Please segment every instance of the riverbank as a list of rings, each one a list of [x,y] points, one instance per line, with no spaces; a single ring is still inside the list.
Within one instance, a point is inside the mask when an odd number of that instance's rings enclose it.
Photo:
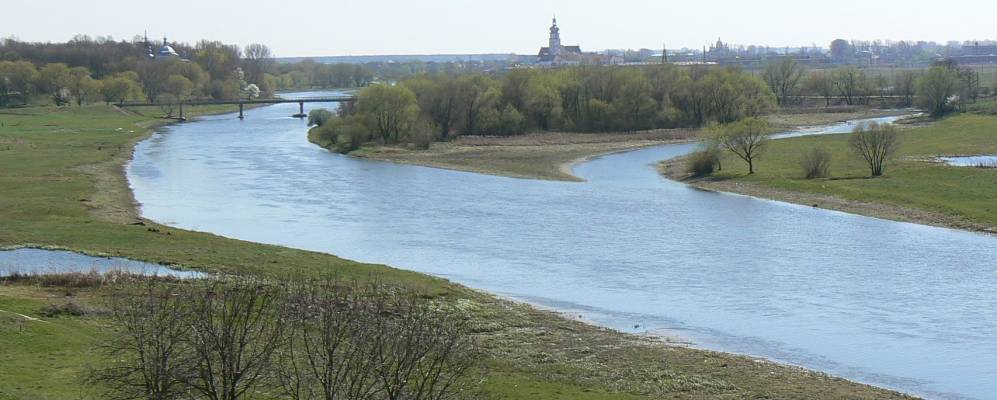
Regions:
[[[390,146],[378,146],[370,145],[350,153],[351,156],[382,161],[520,178],[568,181],[581,181],[570,172],[573,165],[596,156],[642,148],[697,140],[699,129],[662,129],[630,133],[574,133],[552,132],[503,137],[459,136],[451,142],[433,143],[428,151]],[[801,109],[773,115],[767,117],[774,128],[788,130],[800,127],[824,125],[851,120],[896,115],[903,113],[896,110],[882,110],[859,108],[830,108],[826,109]],[[318,142],[316,137],[309,136],[313,143],[327,148],[332,144]]]
[[[704,177],[692,177],[686,171],[685,158],[662,161],[658,169],[669,178],[685,182],[700,189],[734,193],[892,220],[997,234],[997,209],[993,209],[992,202],[997,196],[997,170],[948,166],[931,161],[941,155],[989,154],[997,152],[992,131],[997,128],[997,118],[977,115],[959,115],[932,124],[901,127],[901,149],[894,162],[889,165],[885,177],[868,179],[868,171],[861,161],[850,155],[847,144],[847,134],[784,139],[771,142],[757,163],[758,173],[749,176],[743,163],[728,155],[723,159],[724,171]],[[831,178],[805,180],[798,160],[811,148],[826,148],[832,155]]]
[[[214,235],[173,228],[133,217],[137,212],[130,196],[100,194],[104,190],[131,194],[120,168],[130,158],[133,144],[149,136],[153,120],[101,106],[79,108],[39,109],[0,116],[0,247],[33,246],[55,248],[168,264],[208,272],[269,276],[285,274],[335,274],[344,279],[367,280],[375,278],[383,282],[401,285],[442,300],[467,300],[471,304],[483,345],[488,351],[489,376],[484,389],[486,398],[619,399],[650,398],[772,397],[789,398],[905,398],[900,394],[809,371],[747,357],[686,348],[588,325],[573,317],[538,310],[530,306],[499,299],[437,278],[384,266],[358,263],[323,254],[224,238]],[[44,320],[43,324],[16,318],[0,317],[0,359],[0,397],[52,399],[79,396],[80,374],[87,369],[95,345],[107,336],[108,324],[99,314],[45,319],[38,316],[43,305],[67,300],[67,288],[0,284],[0,309]],[[73,291],[71,296],[81,302],[100,300],[100,291]]]

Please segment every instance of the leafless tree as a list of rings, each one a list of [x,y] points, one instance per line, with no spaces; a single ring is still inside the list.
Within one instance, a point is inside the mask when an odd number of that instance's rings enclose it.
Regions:
[[[278,352],[280,361],[279,378],[285,394],[296,400],[315,399],[331,400],[338,399],[350,399],[361,400],[372,399],[380,391],[372,373],[374,367],[372,329],[378,325],[371,320],[377,316],[364,295],[357,288],[345,286],[336,281],[315,280],[300,282],[295,285],[289,297],[290,328],[291,332],[290,339]]]
[[[870,169],[872,177],[882,176],[885,171],[885,166],[899,148],[900,143],[898,134],[894,126],[872,123],[857,127],[849,139],[849,144],[855,154],[864,160]]]
[[[251,393],[257,395],[270,385],[275,351],[286,343],[285,318],[281,287],[277,285],[251,281],[234,283],[218,281],[206,285],[203,291],[193,293],[190,299],[190,344],[193,355],[192,366],[195,372],[187,384],[205,398],[212,400],[238,400]]]
[[[144,286],[122,289],[112,297],[111,318],[119,328],[114,338],[101,347],[110,362],[105,367],[94,369],[90,378],[110,388],[107,398],[128,399],[167,400],[180,398],[185,392],[184,380],[189,376],[190,354],[185,343],[190,333],[189,312],[175,285],[148,283]]]
[[[763,78],[769,87],[776,96],[779,105],[784,106],[788,103],[790,96],[795,94],[806,71],[792,58],[787,56],[780,60],[768,63],[765,67],[762,74]]]

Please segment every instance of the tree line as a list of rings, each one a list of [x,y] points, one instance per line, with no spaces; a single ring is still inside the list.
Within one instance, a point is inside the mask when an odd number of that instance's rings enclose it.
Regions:
[[[102,385],[105,398],[162,400],[177,399],[237,400],[251,398],[393,400],[440,400],[472,397],[482,379],[481,353],[469,328],[467,315],[454,305],[423,299],[415,294],[379,284],[357,285],[330,279],[293,279],[274,281],[228,277],[220,280],[185,282],[154,280],[115,287],[108,309],[116,334],[99,347],[104,360],[89,374],[89,379]]]
[[[837,104],[852,106],[861,105],[877,105],[887,107],[920,107],[937,116],[951,111],[968,102],[974,102],[988,91],[980,85],[980,73],[972,68],[961,67],[949,61],[942,61],[925,70],[900,70],[889,76],[881,73],[871,74],[854,66],[845,66],[830,70],[808,70],[794,60],[787,58],[768,63],[760,74],[778,99],[779,106],[789,106],[802,102],[804,96],[818,97],[823,99],[826,106]],[[948,101],[947,106],[938,103]]]
[[[278,90],[296,88],[363,87],[375,81],[371,69],[358,65],[323,65],[309,61],[293,64],[278,64],[269,48],[261,43],[241,47],[216,41],[202,40],[193,45],[182,43],[170,43],[183,59],[149,59],[144,39],[136,38],[132,41],[117,41],[107,38],[94,39],[81,35],[66,43],[31,43],[8,39],[0,40],[0,107],[52,102],[57,105],[80,104],[98,101],[115,102],[143,100],[160,103],[176,102],[193,98],[226,99],[268,97]],[[153,53],[160,46],[152,44]]]
[[[422,74],[391,84],[375,84],[360,91],[356,104],[342,107],[337,118],[316,118],[317,134],[347,152],[370,140],[387,144],[408,143],[422,145],[460,135],[513,135],[536,131],[606,132],[701,126],[709,122],[728,123],[764,114],[775,109],[776,99],[763,80],[741,70],[730,68],[686,68],[670,65],[641,67],[583,67],[557,70],[517,69],[499,74],[472,73],[464,74]]]

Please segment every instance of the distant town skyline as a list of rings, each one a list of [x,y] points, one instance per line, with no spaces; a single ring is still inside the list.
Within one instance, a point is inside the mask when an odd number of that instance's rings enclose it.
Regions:
[[[148,30],[150,37],[193,43],[203,38],[238,44],[265,43],[280,57],[332,56],[337,55],[532,53],[546,43],[551,17],[558,16],[564,44],[579,45],[586,51],[626,48],[700,48],[721,38],[727,43],[778,47],[827,46],[833,39],[864,40],[919,40],[939,42],[994,39],[990,18],[997,13],[997,3],[987,0],[966,0],[953,7],[938,7],[922,1],[885,0],[877,2],[846,0],[833,3],[812,1],[766,0],[730,4],[715,2],[671,2],[620,0],[610,4],[588,0],[507,0],[500,3],[478,4],[452,0],[336,2],[301,0],[294,2],[220,0],[216,1],[174,0],[166,4],[119,0],[100,0],[96,2],[7,0],[2,8],[9,17],[0,29],[0,37],[13,37],[27,41],[66,41],[79,34],[127,40]]]

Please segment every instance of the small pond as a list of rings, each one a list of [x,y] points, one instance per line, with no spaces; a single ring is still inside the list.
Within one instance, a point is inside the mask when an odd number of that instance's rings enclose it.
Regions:
[[[975,155],[973,156],[940,157],[937,159],[948,165],[955,166],[966,167],[989,168],[997,168],[997,155]]]
[[[60,273],[91,272],[107,273],[120,271],[151,276],[167,276],[179,278],[198,278],[206,275],[202,273],[193,271],[180,271],[161,265],[131,260],[122,258],[96,257],[68,251],[49,250],[30,248],[23,248],[12,250],[0,250],[0,277],[8,276],[14,273],[33,274],[56,274]]]

